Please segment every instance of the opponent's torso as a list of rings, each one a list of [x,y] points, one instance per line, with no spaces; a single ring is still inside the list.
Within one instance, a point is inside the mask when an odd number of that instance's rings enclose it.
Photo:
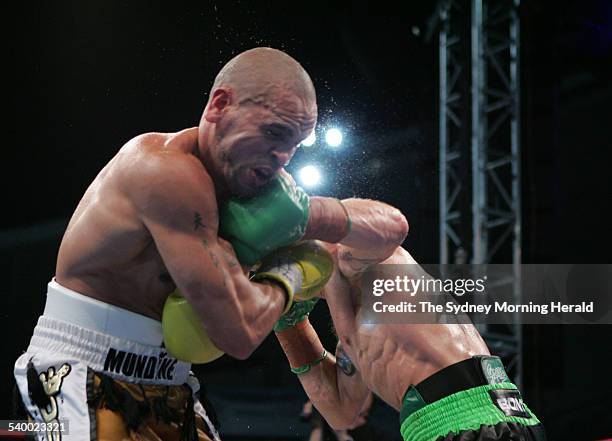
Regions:
[[[149,233],[141,220],[137,208],[129,195],[129,186],[134,184],[134,170],[150,155],[169,148],[187,150],[186,145],[193,137],[189,130],[176,134],[147,134],[144,141],[132,141],[125,145],[97,176],[86,191],[71,219],[60,246],[56,269],[56,280],[66,287],[94,298],[156,319],[160,318],[165,298],[175,287]]]
[[[475,355],[488,354],[488,349],[473,325],[419,324],[365,324],[360,322],[360,280],[349,282],[336,270],[334,275],[326,287],[326,298],[338,336],[346,353],[352,360],[368,387],[388,403],[399,410],[404,393],[410,384],[416,384],[445,367]],[[400,248],[383,264],[415,263],[405,250]]]

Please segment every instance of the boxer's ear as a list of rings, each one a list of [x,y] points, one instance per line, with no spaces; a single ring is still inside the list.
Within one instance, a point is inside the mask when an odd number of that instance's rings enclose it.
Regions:
[[[214,90],[210,100],[204,112],[204,116],[207,121],[211,123],[216,123],[220,120],[227,110],[234,102],[234,92],[229,88],[223,86]]]

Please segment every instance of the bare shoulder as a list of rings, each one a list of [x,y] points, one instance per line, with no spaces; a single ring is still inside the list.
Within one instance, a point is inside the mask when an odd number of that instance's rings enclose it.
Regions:
[[[195,141],[189,136],[185,136],[183,132],[174,133],[148,133],[137,136],[128,142],[122,149],[121,181],[125,192],[140,211],[158,210],[162,204],[163,211],[169,212],[185,203],[190,203],[200,206],[216,207],[216,201],[213,181],[201,161],[195,156],[188,143]]]

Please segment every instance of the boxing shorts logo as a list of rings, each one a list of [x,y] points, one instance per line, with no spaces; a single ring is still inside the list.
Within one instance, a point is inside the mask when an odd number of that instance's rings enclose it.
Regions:
[[[40,373],[39,378],[45,393],[49,399],[49,404],[43,407],[38,406],[42,418],[45,423],[50,423],[52,428],[54,422],[59,426],[59,411],[56,396],[60,393],[64,378],[70,373],[71,367],[68,363],[64,363],[57,371],[53,365],[46,370]],[[58,430],[53,430],[46,432],[46,440],[61,441],[61,432]]]
[[[514,416],[526,418],[530,418],[531,416],[526,410],[526,409],[519,391],[515,389],[496,389],[488,391],[493,402],[506,416]]]
[[[482,371],[487,380],[488,384],[496,384],[510,381],[505,370],[502,361],[497,357],[483,357],[481,360]]]
[[[107,372],[123,375],[127,377],[142,379],[149,379],[172,380],[175,367],[178,361],[176,358],[168,356],[166,352],[162,352],[157,356],[142,355],[116,349],[111,347],[108,352],[105,360],[103,370]]]

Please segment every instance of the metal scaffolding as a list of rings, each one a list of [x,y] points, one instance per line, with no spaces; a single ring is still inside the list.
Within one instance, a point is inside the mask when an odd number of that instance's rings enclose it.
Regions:
[[[441,216],[440,227],[440,254],[442,263],[454,262],[456,255],[464,253],[469,244],[469,222],[471,218],[469,211],[469,154],[469,66],[468,61],[469,51],[466,44],[468,40],[461,21],[462,11],[457,1],[442,1],[439,5],[440,22],[441,28],[439,36],[439,81],[440,85],[439,104],[440,182],[440,191],[439,198]]]
[[[501,290],[509,290],[516,303],[520,303],[521,223],[520,163],[519,22],[518,12],[519,0],[470,0],[470,4],[456,0],[445,0],[439,5],[440,23],[439,45],[440,69],[440,254],[442,263],[458,262],[459,251],[464,249],[473,264],[512,263],[512,275],[504,279],[489,280],[489,285]],[[511,376],[519,386],[522,378],[522,333],[517,314],[513,323],[507,325],[479,326],[480,331],[492,350],[504,357]],[[467,32],[461,32],[456,23],[471,23],[470,57],[457,58],[457,49],[462,38],[466,40]],[[471,172],[471,205],[460,202],[460,196],[468,193],[469,177],[458,173],[457,167],[464,165],[466,158],[471,158],[471,166],[462,168]],[[468,75],[464,67],[469,58],[471,62],[470,79],[470,103],[466,103],[467,88],[457,90],[458,77]],[[471,109],[471,119],[459,117],[456,111],[458,106]],[[460,127],[469,127],[470,143],[466,142]],[[471,219],[471,232],[465,228]],[[466,15],[471,9],[471,21]]]

